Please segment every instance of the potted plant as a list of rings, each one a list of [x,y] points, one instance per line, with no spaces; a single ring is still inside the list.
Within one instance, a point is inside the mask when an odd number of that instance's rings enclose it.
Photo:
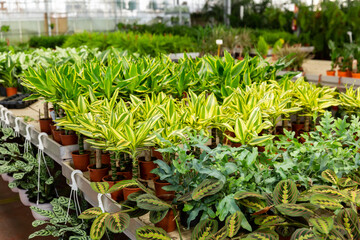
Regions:
[[[337,48],[332,40],[330,40],[328,44],[329,49],[331,53],[330,52],[331,64],[331,69],[326,71],[327,75],[328,76],[335,76],[336,71],[335,70],[338,64],[339,54],[339,52]]]
[[[40,131],[43,132],[47,133],[48,135],[52,134],[52,131],[50,126],[53,122],[53,119],[49,116],[49,112],[48,103],[46,100],[44,103],[44,117],[42,118],[39,116]]]
[[[351,77],[352,64],[353,62],[352,49],[351,45],[347,45],[345,44],[341,52],[338,64],[339,67],[338,74],[339,77]]]
[[[266,58],[268,53],[269,47],[269,46],[263,36],[260,36],[257,43],[257,50],[262,57],[265,58]]]
[[[353,68],[352,77],[355,78],[360,78],[360,47],[356,46],[354,50],[354,60],[356,63],[356,70],[355,72]]]
[[[10,53],[8,53],[5,58],[3,62],[2,60],[1,66],[2,64],[0,71],[0,79],[5,88],[6,88],[7,96],[8,97],[12,96],[17,94],[17,90],[18,82],[15,71],[16,71],[16,64],[13,60]]]

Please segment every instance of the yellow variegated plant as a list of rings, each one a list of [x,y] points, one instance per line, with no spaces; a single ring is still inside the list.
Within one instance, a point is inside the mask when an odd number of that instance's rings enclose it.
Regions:
[[[360,112],[360,88],[354,89],[352,85],[351,87],[347,88],[345,94],[343,91],[339,96],[342,106],[344,106],[347,111],[346,112],[359,114]]]

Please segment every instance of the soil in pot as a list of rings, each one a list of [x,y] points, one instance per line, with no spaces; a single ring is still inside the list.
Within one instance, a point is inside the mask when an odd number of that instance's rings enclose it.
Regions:
[[[167,191],[161,188],[164,186],[167,186],[171,184],[167,182],[159,179],[159,178],[156,179],[154,179],[155,190],[156,196],[159,196],[168,194],[175,195],[175,192],[173,191]]]
[[[8,97],[18,94],[17,93],[17,88],[15,87],[6,87],[7,98]]]
[[[167,232],[171,232],[175,230],[176,230],[176,225],[174,213],[172,209],[170,209],[164,218],[159,222],[154,225],[157,227],[159,227],[163,229]]]
[[[329,71],[326,71],[327,76],[335,76],[336,72],[332,70],[327,70]]]
[[[54,140],[60,144],[61,144],[61,134],[65,134],[65,131],[63,130],[54,130],[52,131],[54,139]]]
[[[151,161],[145,161],[145,159],[146,158],[142,157],[140,159],[139,157],[140,174],[140,178],[146,180],[150,180],[155,178],[156,176],[155,174],[151,173],[152,170],[156,168],[156,164],[153,161],[157,159],[153,157],[152,156]]]
[[[108,175],[102,178],[102,181],[110,183],[109,184],[110,188],[115,184],[123,180],[128,180],[128,178],[125,178],[127,177],[122,174],[124,173],[118,172],[117,175],[117,180],[115,181],[112,180],[112,176],[110,175]],[[111,193],[111,197],[116,201],[122,201],[123,199],[123,190],[121,190]]]
[[[74,145],[78,143],[78,136],[75,134],[65,135],[67,134],[60,134],[61,142],[62,145],[65,146]]]
[[[124,200],[127,200],[128,196],[133,193],[140,191],[141,191],[141,188],[135,187],[127,187],[123,189],[123,192]]]
[[[95,164],[92,164],[88,166],[88,169],[90,177],[90,181],[93,182],[101,182],[104,176],[108,175],[109,169],[109,165],[102,165],[102,168],[97,169]]]
[[[52,211],[53,208],[51,204],[49,203],[38,204],[38,206],[36,203],[30,202],[30,206],[34,206],[40,208],[40,209],[45,210]],[[33,217],[37,220],[41,220],[46,221],[50,220],[50,218],[43,216],[37,213],[33,210],[31,210]]]
[[[71,153],[72,155],[74,165],[74,169],[78,169],[82,171],[87,171],[87,167],[90,163],[90,151],[84,151],[85,153],[80,155],[79,152],[80,151],[74,151]]]
[[[299,136],[300,135],[300,131],[302,131],[304,129],[305,125],[304,123],[299,124],[295,123],[292,123],[292,130],[295,131],[295,136]]]
[[[48,119],[40,119],[39,122],[41,132],[44,132],[48,134],[49,136],[51,133],[51,129],[50,125],[52,124],[52,119],[50,118],[46,118]]]

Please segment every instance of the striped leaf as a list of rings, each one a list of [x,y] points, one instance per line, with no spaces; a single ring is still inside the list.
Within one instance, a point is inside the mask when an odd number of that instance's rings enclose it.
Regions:
[[[296,185],[292,180],[281,180],[276,186],[273,193],[273,200],[275,205],[282,204],[292,204],[296,203],[298,195],[299,195]]]
[[[226,226],[225,226],[222,228],[213,235],[212,235],[210,239],[213,240],[223,240],[227,239],[228,234],[228,230]]]
[[[188,192],[186,193],[180,197],[179,196],[178,201],[182,202],[186,202],[192,200],[192,192]]]
[[[239,203],[243,205],[248,208],[253,209],[251,210],[258,211],[264,209],[266,206],[266,202],[258,198],[255,198],[250,197],[246,198],[239,200]]]
[[[354,210],[350,208],[346,208],[339,211],[339,212],[336,219],[337,223],[339,224],[345,229],[349,236],[349,239],[354,240],[360,239],[360,225],[359,218],[357,214]]]
[[[130,196],[129,194],[127,199],[130,201],[132,201],[136,202],[137,197],[138,197],[143,194],[145,193],[141,191],[137,191],[139,192],[131,193]]]
[[[301,229],[297,229],[292,235],[290,240],[316,240],[318,239],[315,235],[312,230],[305,228],[299,228]]]
[[[227,227],[228,233],[228,237],[230,237],[230,238],[235,236],[239,230],[241,226],[242,218],[243,215],[242,214],[240,211],[238,211],[227,217],[225,224]]]
[[[263,200],[267,199],[264,196],[258,193],[252,192],[237,192],[236,194],[235,192],[234,199],[236,200],[240,200],[242,199],[251,197],[252,198],[258,198]]]
[[[296,217],[303,217],[308,216],[313,214],[315,213],[311,210],[303,206],[296,204],[281,204],[274,207],[282,214],[287,216]]]
[[[137,205],[140,208],[151,211],[161,211],[168,210],[172,206],[167,203],[161,200],[155,196],[150,194],[143,194],[136,199]]]
[[[340,209],[343,207],[336,199],[329,197],[325,195],[320,194],[316,194],[311,197],[310,202],[311,203],[315,205],[317,205],[321,208],[327,208],[325,209],[335,210]]]
[[[310,189],[311,193],[315,193],[325,195],[329,197],[334,198],[340,200],[347,198],[345,197],[347,196],[340,191],[329,186],[314,186]]]
[[[35,206],[31,206],[30,208],[34,211],[42,216],[46,217],[51,218],[55,217],[55,215],[52,211],[46,210],[41,209]]]
[[[105,194],[106,194],[109,188],[109,183],[107,182],[91,182],[91,184],[90,184],[92,189],[98,193]]]
[[[151,223],[155,224],[161,221],[165,217],[169,210],[168,208],[167,210],[159,211],[150,211],[150,215],[149,216]]]
[[[91,208],[84,211],[78,216],[78,218],[83,219],[91,219],[95,218],[101,214],[102,214],[102,211],[100,207],[93,207],[95,208]]]
[[[246,240],[278,240],[279,238],[279,237],[276,233],[268,232],[255,232],[248,234],[245,238],[241,238],[241,239]]]
[[[211,236],[217,232],[218,228],[218,224],[216,220],[206,219],[197,224],[194,229],[191,236],[191,240],[204,240],[211,239]]]
[[[29,236],[28,238],[30,239],[35,237],[42,236],[51,236],[53,233],[53,231],[45,229],[41,229],[41,230],[35,232],[30,235]]]
[[[105,222],[107,217],[111,214],[108,213],[102,213],[96,218],[91,226],[90,233],[90,235],[91,239],[96,240],[97,240],[101,239],[104,234],[106,230]]]
[[[195,200],[199,200],[207,196],[212,195],[218,192],[223,188],[224,184],[223,182],[216,179],[206,179],[201,183],[199,184],[197,188],[196,187],[192,193],[192,199]]]
[[[274,215],[271,215],[267,216],[257,216],[254,221],[255,223],[256,224],[260,226],[268,226],[277,225],[277,224],[285,222],[285,218],[284,218],[280,216]]]
[[[327,181],[333,184],[333,185],[337,185],[338,184],[338,180],[339,180],[337,176],[333,170],[328,169],[324,171],[321,174],[322,178],[323,178]]]
[[[126,187],[136,186],[137,184],[135,180],[124,180],[122,181],[121,181],[113,185],[106,193],[110,193],[121,190],[122,189]]]
[[[339,185],[344,188],[349,188],[358,186],[359,184],[355,181],[350,178],[341,178],[340,180],[339,178],[338,185]]]
[[[151,226],[143,226],[145,227],[138,228],[136,231],[136,239],[139,240],[171,240],[171,239],[167,233],[166,232],[166,231],[160,228],[155,227]]]
[[[332,230],[334,225],[334,221],[332,217],[323,217],[321,218],[310,218],[309,221],[314,227],[319,232],[328,235],[331,231]]]
[[[106,218],[105,223],[106,226],[111,232],[116,233],[120,233],[124,231],[129,225],[130,221],[130,217],[129,215],[125,213],[118,212],[110,215]]]

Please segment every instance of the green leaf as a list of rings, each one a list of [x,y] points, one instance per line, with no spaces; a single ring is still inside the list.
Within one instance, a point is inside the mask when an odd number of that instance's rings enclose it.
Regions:
[[[315,213],[311,210],[303,206],[296,204],[279,204],[281,205],[276,205],[275,207],[281,214],[293,217],[301,217],[308,216],[313,214]]]
[[[242,216],[241,212],[238,211],[233,214],[227,217],[225,224],[227,227],[228,233],[228,237],[230,237],[230,238],[235,236],[239,230],[241,226],[242,218],[243,214]]]
[[[167,210],[171,208],[171,205],[161,200],[155,196],[150,194],[143,194],[136,199],[137,205],[140,208],[151,211],[162,211]]]
[[[107,213],[101,213],[94,221],[92,225],[91,226],[90,233],[90,237],[94,240],[100,240],[104,234],[106,230],[105,222],[107,217],[111,214]]]
[[[137,184],[135,180],[124,180],[122,181],[121,181],[115,184],[108,190],[107,191],[106,193],[110,193],[121,190],[122,189],[127,187],[136,186]]]
[[[225,226],[222,228],[213,235],[212,235],[210,239],[213,240],[223,240],[227,239],[228,234],[228,230],[226,226]]]
[[[268,226],[277,225],[277,224],[285,222],[286,219],[280,216],[274,215],[270,215],[268,216],[257,216],[254,221],[255,223],[256,224],[260,226]]]
[[[320,218],[310,218],[309,221],[314,227],[318,231],[324,234],[328,235],[331,231],[332,230],[334,225],[334,221],[332,217],[324,217]]]
[[[290,203],[291,204],[296,203],[299,194],[295,183],[291,180],[281,180],[276,186],[273,193],[273,200],[275,205],[282,204],[286,204]]]
[[[100,207],[93,207],[95,208],[91,208],[84,211],[78,216],[78,218],[83,219],[90,219],[95,218],[103,213],[102,212],[102,211]]]
[[[212,235],[216,233],[218,229],[218,224],[216,220],[206,219],[197,224],[194,229],[191,236],[191,240],[204,240],[211,239]]]
[[[335,210],[343,208],[342,204],[337,201],[338,200],[333,198],[326,196],[328,195],[317,194],[313,194],[315,195],[311,196],[310,203],[317,205],[321,208],[325,208],[333,210]]]
[[[318,239],[311,229],[303,228],[299,228],[301,229],[297,229],[292,235],[290,240],[316,240]]]
[[[244,238],[241,239],[245,240],[277,240],[280,238],[275,233],[265,232],[254,232],[249,234]]]
[[[352,239],[360,239],[360,225],[359,218],[357,214],[354,210],[350,208],[346,208],[339,211],[339,212],[336,219],[337,223],[341,225],[346,231],[349,235],[351,240]]]
[[[124,231],[129,225],[130,221],[130,216],[126,213],[117,212],[117,213],[110,214],[105,220],[105,224],[106,226],[111,232],[116,233],[120,233]]]
[[[91,184],[90,184],[92,189],[98,193],[105,194],[106,194],[109,188],[109,183],[107,182],[91,182]]]
[[[338,183],[338,178],[334,171],[329,169],[327,169],[321,173],[321,176],[327,181],[335,185],[339,184]]]
[[[159,211],[150,211],[150,215],[149,216],[151,223],[155,224],[161,221],[165,217],[169,210],[168,208],[167,210]]]
[[[138,228],[136,231],[136,239],[139,240],[171,240],[171,239],[167,233],[166,232],[166,231],[160,228],[149,226],[143,226],[145,227]]]
[[[207,196],[212,195],[218,192],[223,188],[224,184],[223,182],[216,179],[205,179],[203,182],[198,185],[199,186],[195,188],[192,193],[192,199],[195,200],[199,200]]]

